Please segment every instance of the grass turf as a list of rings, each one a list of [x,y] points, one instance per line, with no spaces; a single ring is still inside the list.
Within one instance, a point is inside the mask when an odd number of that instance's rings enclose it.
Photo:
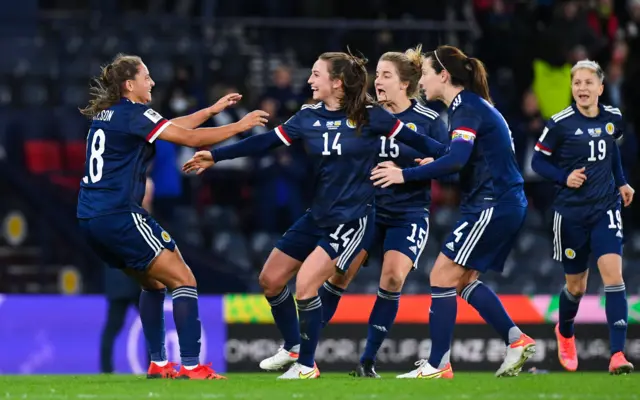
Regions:
[[[604,373],[576,373],[524,374],[516,378],[496,378],[486,373],[456,373],[455,380],[397,380],[392,373],[383,373],[383,379],[355,379],[343,373],[325,373],[319,380],[303,381],[276,381],[277,374],[228,374],[228,381],[191,381],[147,380],[143,376],[123,375],[80,375],[0,376],[0,399],[46,399],[55,400],[78,399],[126,399],[261,399],[275,400],[294,399],[320,399],[324,400],[343,399],[357,400],[372,399],[399,399],[430,398],[436,400],[499,400],[503,399],[568,400],[640,400],[640,377],[632,375],[624,376],[612,376]]]

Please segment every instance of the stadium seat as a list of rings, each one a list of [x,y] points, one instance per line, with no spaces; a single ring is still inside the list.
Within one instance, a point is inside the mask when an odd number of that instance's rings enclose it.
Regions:
[[[35,174],[41,174],[54,172],[58,172],[62,170],[62,151],[60,142],[56,140],[36,140],[26,140],[24,146],[25,158],[25,162],[27,170]]]
[[[212,205],[207,207],[204,211],[202,222],[206,228],[209,228],[215,231],[220,231],[236,229],[239,227],[239,219],[234,209],[230,207],[224,207],[216,205]]]
[[[246,242],[244,235],[242,233],[235,231],[223,231],[215,234],[212,241],[212,250],[220,256],[228,260],[232,263],[247,271],[253,267],[249,257],[249,247]]]
[[[70,142],[65,142],[63,147],[64,161],[64,169],[69,172],[77,172],[79,173],[84,171],[85,162],[86,156],[86,143],[83,141],[72,141]]]

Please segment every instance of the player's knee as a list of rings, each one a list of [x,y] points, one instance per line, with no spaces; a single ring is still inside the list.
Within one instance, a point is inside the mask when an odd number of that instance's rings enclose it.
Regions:
[[[402,288],[405,281],[405,274],[400,271],[393,270],[391,271],[383,271],[380,281],[380,287],[385,290],[393,292],[401,292]]]
[[[587,286],[586,279],[585,281],[579,280],[568,280],[566,284],[567,288],[567,291],[573,296],[577,298],[582,297],[586,292]]]
[[[346,289],[351,281],[351,277],[346,274],[342,274],[336,273],[335,274],[331,276],[328,280],[329,283],[342,289]]]
[[[452,263],[441,263],[437,261],[430,273],[429,277],[430,281],[430,285],[436,287],[458,287],[462,273],[456,268],[457,264]]]
[[[286,283],[287,282],[283,283],[279,276],[271,273],[267,273],[264,269],[259,276],[259,284],[263,290],[265,296],[270,297],[276,296],[281,292],[283,288]]]

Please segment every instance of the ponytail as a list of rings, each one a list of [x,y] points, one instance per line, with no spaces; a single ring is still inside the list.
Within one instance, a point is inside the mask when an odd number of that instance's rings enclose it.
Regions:
[[[90,97],[89,104],[84,108],[80,110],[81,114],[91,118],[106,109],[117,103],[123,96],[123,86],[126,81],[135,79],[138,72],[138,68],[142,61],[139,56],[131,56],[118,54],[111,63],[101,68],[101,72],[99,76],[93,79],[93,83],[89,89]]]
[[[471,57],[467,59],[470,74],[469,87],[467,88],[493,105],[493,102],[490,96],[489,85],[488,86],[487,73],[484,64],[480,60],[476,58]]]

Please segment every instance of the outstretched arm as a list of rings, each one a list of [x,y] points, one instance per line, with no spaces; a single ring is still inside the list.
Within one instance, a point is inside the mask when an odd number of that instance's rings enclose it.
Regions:
[[[419,181],[449,176],[461,170],[467,162],[473,150],[473,143],[465,141],[453,141],[448,152],[440,158],[428,164],[421,166],[403,169],[403,178],[405,182],[414,181]]]
[[[274,130],[267,133],[252,136],[230,145],[217,148],[212,150],[213,161],[217,162],[233,159],[241,157],[252,156],[260,154],[284,144],[285,144]]]
[[[406,126],[399,120],[397,120],[396,125],[388,136],[390,138],[394,138],[402,142],[429,157],[438,158],[445,154],[447,150],[447,146],[444,144],[439,142],[428,136],[419,134]]]
[[[171,119],[171,123],[187,129],[195,129],[201,125],[213,116],[219,113],[228,107],[237,103],[243,96],[235,92],[230,94],[226,95],[220,99],[213,105],[185,116],[178,117]]]

